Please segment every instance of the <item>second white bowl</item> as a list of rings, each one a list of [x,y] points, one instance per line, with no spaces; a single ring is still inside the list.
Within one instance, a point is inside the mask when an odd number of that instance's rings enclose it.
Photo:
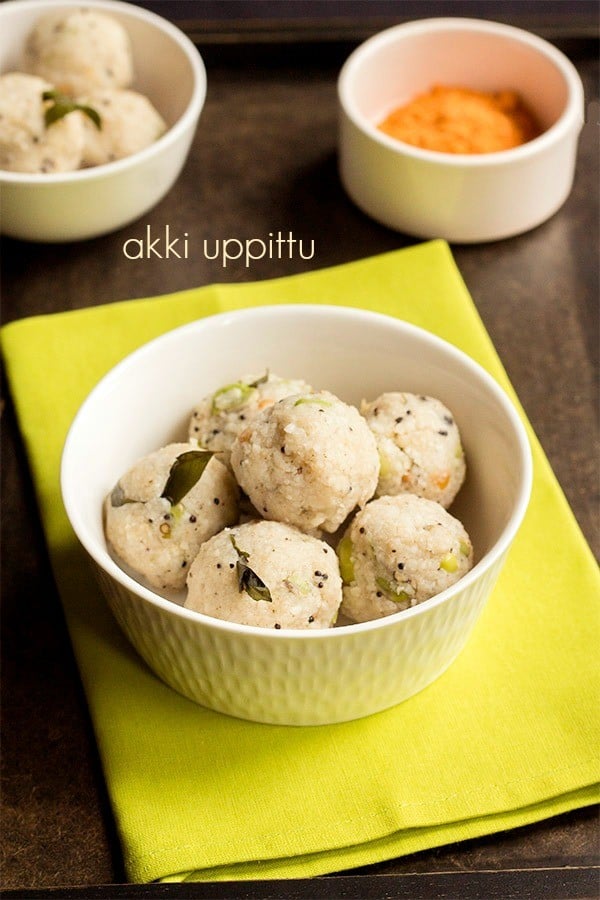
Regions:
[[[476,19],[438,18],[406,23],[381,32],[357,48],[344,65],[337,84],[340,110],[339,154],[340,176],[349,195],[363,211],[388,227],[419,237],[442,237],[455,242],[491,241],[524,232],[546,220],[563,204],[572,187],[578,135],[583,122],[583,89],[577,71],[567,58],[551,44],[519,28]],[[539,137],[517,148],[501,152],[472,155],[435,152],[411,146],[382,133],[376,126],[391,110],[437,84],[493,91],[509,89],[517,92],[536,115],[544,131]]]
[[[134,89],[148,96],[168,125],[168,131],[154,143],[134,155],[100,166],[56,174],[35,174],[0,171],[0,188],[2,204],[1,231],[12,237],[31,241],[62,242],[91,238],[117,229],[140,217],[158,203],[175,182],[187,158],[206,95],[206,75],[203,61],[191,41],[175,26],[148,10],[119,0],[86,0],[85,6],[107,14],[121,23],[130,35],[136,75]],[[0,73],[18,70],[24,41],[38,18],[48,12],[83,5],[77,0],[11,0],[0,5]]]

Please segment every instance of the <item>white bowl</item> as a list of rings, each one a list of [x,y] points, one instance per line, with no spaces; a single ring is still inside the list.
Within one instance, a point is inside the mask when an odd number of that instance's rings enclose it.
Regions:
[[[201,57],[192,43],[179,29],[160,17],[140,7],[116,0],[10,0],[0,5],[0,73],[17,70],[26,37],[38,18],[51,10],[83,6],[103,11],[123,24],[131,38],[136,76],[133,88],[148,96],[168,125],[168,130],[159,140],[136,154],[107,164],[66,173],[46,174],[12,173],[0,169],[1,231],[9,236],[32,241],[61,242],[91,238],[117,229],[140,217],[158,203],[172,186],[181,171],[189,151],[206,95],[206,73]]]
[[[481,242],[503,238],[529,230],[554,214],[567,198],[572,186],[578,136],[583,122],[584,102],[581,81],[571,62],[551,44],[519,28],[476,19],[434,18],[404,24],[382,31],[357,48],[347,60],[339,76],[338,93],[340,110],[339,163],[341,180],[352,200],[366,213],[388,227],[419,237],[442,237],[455,242]],[[381,132],[377,126],[390,111],[437,84],[489,91],[515,89],[535,114],[544,130],[540,136],[522,146],[506,151],[475,155],[443,153],[410,146]]]
[[[395,705],[427,686],[447,668],[461,650],[491,590],[526,509],[531,483],[530,451],[524,428],[506,395],[483,369],[457,349],[423,330],[386,316],[340,307],[291,305],[259,308],[214,316],[188,324],[151,341],[121,362],[92,390],[73,422],[64,449],[61,478],[64,503],[75,533],[92,559],[108,602],[123,630],[154,672],[178,692],[207,707],[246,719],[281,724],[320,724],[355,719]],[[460,427],[468,463],[468,477],[452,510],[465,524],[475,546],[475,566],[460,582],[427,602],[384,619],[320,631],[269,630],[222,621],[184,608],[137,583],[120,569],[107,550],[102,523],[102,501],[121,475],[142,455],[186,434],[191,409],[202,396],[246,373],[266,369],[306,379],[316,387],[326,387],[353,404],[387,390],[401,389],[438,396],[453,412]]]

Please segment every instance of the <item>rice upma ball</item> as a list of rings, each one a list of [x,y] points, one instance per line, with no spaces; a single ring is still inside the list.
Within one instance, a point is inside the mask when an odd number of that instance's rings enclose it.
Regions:
[[[47,79],[61,91],[72,96],[82,95],[93,89],[106,87],[117,88],[130,86],[133,76],[133,63],[130,39],[124,27],[111,16],[85,8],[74,8],[46,14],[39,19],[27,38],[23,54],[22,66],[24,70]]]
[[[0,169],[16,172],[47,173],[71,171],[77,169],[81,162],[84,144],[84,127],[81,113],[73,112],[46,126],[45,113],[48,103],[43,100],[43,93],[52,89],[52,85],[45,80],[36,76],[17,72],[0,75]]]
[[[237,521],[238,507],[238,489],[231,474],[220,462],[191,443],[173,443],[153,452],[136,463],[119,481],[105,501],[105,531],[107,540],[117,557],[155,588],[180,590],[184,587],[188,570],[202,543],[221,529]]]
[[[376,438],[380,459],[380,473],[376,496],[392,495],[407,492],[436,501],[446,508],[450,506],[463,483],[466,471],[465,459],[458,428],[453,415],[442,402],[435,398],[409,393],[391,392],[383,394],[371,403],[362,403],[361,411]]]
[[[283,378],[267,371],[263,376],[245,375],[237,381],[223,386],[213,393],[203,398],[193,411],[189,427],[189,438],[197,440],[200,445],[218,453],[220,459],[226,464],[230,464],[231,448],[236,437],[249,423],[257,413],[285,397],[301,393],[312,393],[312,388],[304,380]]]
[[[342,590],[337,557],[333,549],[323,542],[285,524],[267,521],[253,521],[219,533],[202,545],[190,569],[187,580],[188,592],[184,607],[218,618],[242,624],[268,628],[317,629],[329,628],[335,623],[342,597]]]
[[[90,93],[78,98],[78,102],[95,109],[101,119],[101,128],[96,127],[93,121],[86,116],[84,120],[85,138],[82,163],[85,167],[99,165],[129,156],[147,147],[159,138],[166,130],[167,125],[147,97],[130,90],[102,89]]]
[[[472,567],[473,551],[469,536],[461,523],[436,502],[410,494],[401,494],[373,500],[355,517],[338,546],[341,573],[344,581],[342,613],[357,623],[386,616],[416,605],[450,587]]]
[[[231,463],[238,482],[262,516],[291,524],[307,532],[319,529],[333,533],[356,506],[362,507],[373,495],[378,480],[379,462],[375,440],[365,421],[356,409],[346,404],[329,392],[324,391],[317,394],[291,396],[280,401],[257,415],[239,435],[232,447]]]

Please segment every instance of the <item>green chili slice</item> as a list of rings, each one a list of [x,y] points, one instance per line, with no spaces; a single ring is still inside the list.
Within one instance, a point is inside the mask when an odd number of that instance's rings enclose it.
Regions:
[[[211,410],[212,414],[227,411],[233,411],[238,409],[246,403],[251,395],[256,389],[255,385],[250,385],[243,382],[236,382],[224,386],[215,392],[213,396]]]
[[[349,535],[345,535],[338,544],[337,551],[341,576],[344,583],[349,584],[355,580],[354,564],[352,556],[353,546]]]
[[[317,396],[311,396],[309,397],[302,397],[295,401],[294,405],[295,407],[304,404],[314,404],[319,405],[325,407],[332,407],[332,402],[323,399]]]
[[[410,595],[392,580],[387,579],[383,577],[376,577],[376,584],[380,591],[389,599],[397,603],[403,602],[410,599]]]

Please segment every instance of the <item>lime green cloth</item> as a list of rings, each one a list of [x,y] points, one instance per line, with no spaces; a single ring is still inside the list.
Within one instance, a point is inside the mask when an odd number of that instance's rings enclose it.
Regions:
[[[505,374],[445,244],[436,241],[327,270],[255,284],[209,286],[168,296],[21,320],[4,327],[3,344],[10,385],[29,456],[50,553],[91,712],[129,876],[132,881],[307,876],[365,864],[528,823],[594,802],[598,797],[598,713],[599,581],[596,565],[533,433],[535,476],[530,509],[495,590],[465,650],[447,673],[421,694],[395,708],[359,721],[331,726],[292,728],[239,721],[198,707],[157,681],[121,636],[96,587],[65,516],[59,494],[59,460],[67,428],[90,387],[121,357],[152,337],[197,317],[260,304],[308,302],[356,306],[388,313],[429,329],[465,350],[511,391]]]

